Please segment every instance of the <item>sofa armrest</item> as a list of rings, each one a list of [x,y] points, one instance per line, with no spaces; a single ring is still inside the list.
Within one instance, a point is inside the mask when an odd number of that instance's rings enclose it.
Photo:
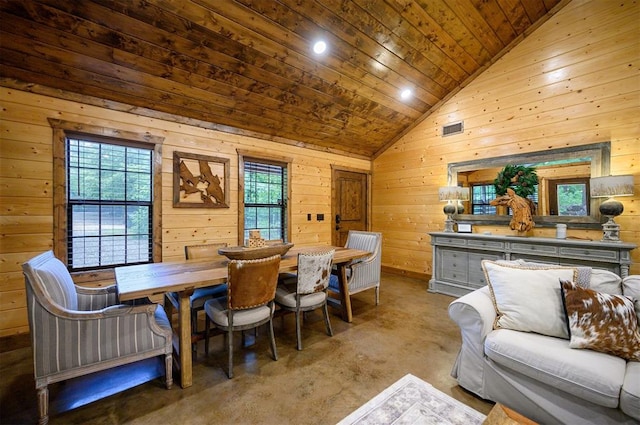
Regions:
[[[450,304],[448,309],[451,319],[455,321],[461,329],[462,334],[471,332],[476,342],[483,344],[485,336],[493,330],[493,325],[496,318],[496,311],[487,285],[457,299]]]
[[[458,357],[451,373],[453,377],[457,379],[460,385],[486,399],[484,387],[484,342],[487,335],[492,331],[496,315],[495,309],[490,295],[489,288],[485,286],[457,299],[450,304],[448,310],[450,318],[460,327],[462,343]]]

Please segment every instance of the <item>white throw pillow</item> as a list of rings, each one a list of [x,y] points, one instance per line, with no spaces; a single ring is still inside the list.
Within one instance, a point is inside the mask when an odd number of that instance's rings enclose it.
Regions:
[[[495,329],[502,328],[535,333],[568,339],[567,323],[564,311],[560,279],[574,281],[577,277],[577,268],[550,265],[546,268],[538,266],[533,268],[520,265],[506,265],[488,260],[483,260],[482,265],[497,315],[494,325]]]

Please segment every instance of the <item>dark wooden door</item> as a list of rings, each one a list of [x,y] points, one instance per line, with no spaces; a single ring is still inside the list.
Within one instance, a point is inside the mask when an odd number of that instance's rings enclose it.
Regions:
[[[332,197],[332,219],[333,223],[332,242],[333,246],[344,246],[349,230],[367,230],[367,215],[368,211],[367,198],[367,179],[368,175],[365,173],[334,169],[332,175],[333,190]]]

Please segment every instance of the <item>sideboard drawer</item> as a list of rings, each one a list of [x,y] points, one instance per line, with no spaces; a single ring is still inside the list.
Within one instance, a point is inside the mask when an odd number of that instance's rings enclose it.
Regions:
[[[558,246],[538,244],[522,243],[517,242],[511,244],[511,252],[530,253],[535,253],[541,255],[558,255]]]
[[[463,251],[449,250],[442,250],[441,272],[441,277],[446,280],[463,283],[467,283],[468,277],[468,253]]]
[[[467,245],[470,247],[480,248],[485,249],[489,249],[504,250],[505,245],[503,241],[481,240],[476,240],[472,239],[467,241]]]
[[[579,247],[560,247],[560,255],[563,256],[570,256],[570,257],[583,259],[585,258],[594,259],[602,261],[608,260],[617,262],[619,259],[619,252],[616,250],[610,250],[598,249]]]
[[[434,243],[438,245],[459,246],[465,246],[466,244],[466,240],[464,239],[452,237],[446,237],[440,236],[435,238]]]
[[[473,287],[478,288],[487,285],[484,271],[482,268],[482,260],[498,260],[504,258],[504,254],[490,253],[469,253],[468,266],[469,274],[468,272],[469,285]]]

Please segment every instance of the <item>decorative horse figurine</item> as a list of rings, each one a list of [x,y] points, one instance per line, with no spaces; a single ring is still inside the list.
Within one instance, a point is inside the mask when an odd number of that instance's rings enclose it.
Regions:
[[[512,218],[510,222],[510,228],[513,230],[524,233],[530,230],[534,227],[531,204],[529,200],[516,194],[513,189],[507,188],[507,193],[498,197],[490,202],[490,205],[495,206],[506,206],[512,209]]]

